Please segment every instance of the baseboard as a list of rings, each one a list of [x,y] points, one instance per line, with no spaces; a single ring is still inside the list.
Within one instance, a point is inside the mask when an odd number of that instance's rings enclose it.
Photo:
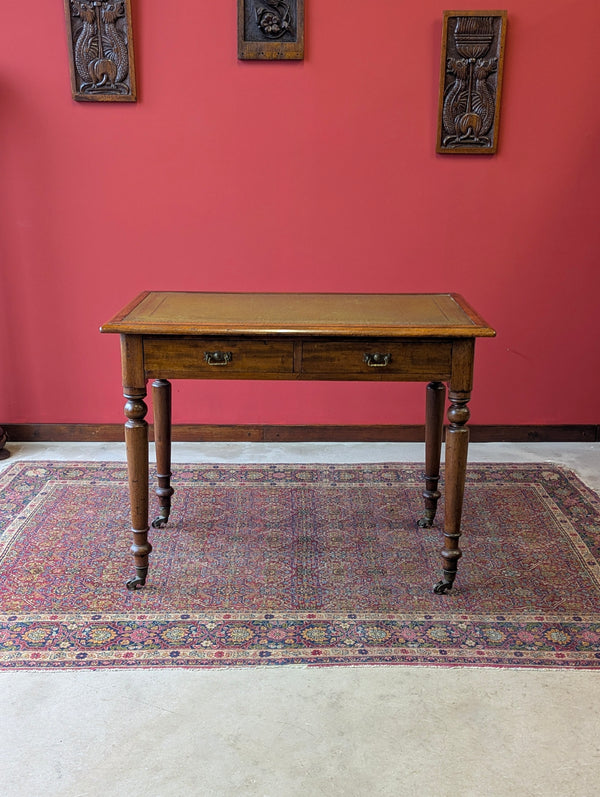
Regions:
[[[174,425],[172,435],[173,441],[198,442],[206,441],[223,442],[251,441],[263,442],[422,442],[424,438],[424,426],[416,425]],[[600,425],[471,425],[470,429],[472,442],[591,442],[600,441]],[[3,427],[9,442],[109,442],[124,441],[123,425],[119,424],[51,424],[8,424]],[[150,437],[152,440],[152,429],[150,425]]]

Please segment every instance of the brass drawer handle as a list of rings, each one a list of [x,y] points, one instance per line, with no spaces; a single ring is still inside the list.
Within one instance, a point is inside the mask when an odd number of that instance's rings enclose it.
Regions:
[[[365,363],[370,367],[385,367],[389,365],[392,359],[391,353],[365,353],[363,358]]]
[[[225,366],[229,364],[232,360],[232,352],[218,351],[213,352],[204,352],[204,358],[206,362],[209,366]]]

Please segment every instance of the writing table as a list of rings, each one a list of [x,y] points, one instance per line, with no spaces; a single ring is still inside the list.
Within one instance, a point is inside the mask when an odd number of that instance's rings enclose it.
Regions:
[[[425,514],[418,522],[421,527],[432,526],[440,494],[438,489],[447,383],[449,403],[446,437],[444,546],[442,552],[443,577],[433,589],[443,594],[452,588],[460,556],[459,539],[467,459],[469,403],[472,389],[475,338],[495,336],[494,330],[457,294],[325,294],[144,292],[101,328],[101,332],[120,333],[127,456],[134,557],[136,575],[127,582],[128,589],[141,588],[146,582],[151,545],[148,539],[148,438],[146,384],[151,378],[160,511],[152,526],[161,527],[168,522],[173,491],[171,484],[171,379],[221,379],[383,381],[413,381],[426,383]]]

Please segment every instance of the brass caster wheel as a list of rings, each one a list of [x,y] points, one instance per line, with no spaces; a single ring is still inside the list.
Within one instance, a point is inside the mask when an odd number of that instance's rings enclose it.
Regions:
[[[417,522],[417,526],[421,528],[431,528],[433,525],[433,518],[431,518],[427,516],[422,516]]]
[[[137,576],[133,577],[126,582],[126,586],[129,591],[135,591],[140,589],[145,585],[146,581],[146,576],[135,575]]]

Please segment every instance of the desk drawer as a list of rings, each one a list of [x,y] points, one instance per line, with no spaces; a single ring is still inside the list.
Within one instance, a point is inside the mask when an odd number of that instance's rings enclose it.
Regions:
[[[303,345],[302,358],[302,374],[305,378],[334,379],[401,380],[412,381],[444,380],[450,378],[452,345],[450,341],[437,340],[427,341],[417,341],[375,338],[346,341],[333,340],[305,341]]]
[[[204,338],[194,337],[187,338],[159,337],[152,336],[144,339],[144,355],[145,373],[148,378],[200,378],[204,379],[251,378],[255,379],[280,377],[293,372],[293,345],[291,341],[268,339],[228,339],[208,337]]]

